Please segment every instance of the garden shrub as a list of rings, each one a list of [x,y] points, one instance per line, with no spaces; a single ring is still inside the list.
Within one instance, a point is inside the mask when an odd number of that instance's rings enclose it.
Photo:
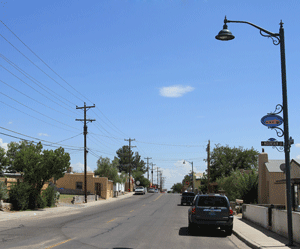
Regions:
[[[54,188],[55,187],[53,187],[49,185],[46,189],[46,190],[43,191],[42,196],[45,200],[46,204],[46,206],[50,207],[54,205],[55,203],[56,194]]]
[[[0,181],[0,200],[5,200],[9,198],[9,197],[8,193],[7,188],[4,182]]]
[[[28,209],[29,205],[29,198],[31,191],[32,188],[28,183],[24,182],[20,182],[19,184],[15,184],[11,186],[9,193],[9,201],[12,205],[14,210],[24,210]]]

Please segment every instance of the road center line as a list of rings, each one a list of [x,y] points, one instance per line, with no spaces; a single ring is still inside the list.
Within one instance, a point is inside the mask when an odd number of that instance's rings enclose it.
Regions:
[[[161,193],[161,195],[157,197],[154,201],[158,200],[162,195]]]
[[[73,239],[68,239],[68,240],[61,242],[46,248],[47,249],[53,248],[60,245],[65,243]]]
[[[133,210],[129,211],[131,212],[135,211]]]
[[[113,219],[107,222],[108,223],[114,221],[116,218]]]

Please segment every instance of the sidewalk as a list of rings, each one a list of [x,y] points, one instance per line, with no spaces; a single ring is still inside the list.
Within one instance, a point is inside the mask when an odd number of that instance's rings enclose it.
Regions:
[[[59,203],[57,207],[41,209],[37,210],[29,211],[16,211],[6,212],[0,211],[0,222],[5,221],[22,218],[32,218],[36,217],[38,218],[44,216],[48,216],[52,214],[60,214],[67,213],[67,215],[79,210],[83,208],[85,208],[98,205],[104,205],[104,204],[124,199],[125,198],[132,197],[134,193],[135,192],[129,192],[131,193],[126,192],[126,194],[122,195],[105,200],[101,200],[87,203],[77,204],[73,204]]]
[[[250,247],[255,249],[262,248],[282,249],[285,248],[300,248],[300,244],[294,242],[294,247],[286,246],[288,243],[288,239],[280,235],[266,229],[250,221],[243,219],[242,218],[241,214],[237,215],[239,216],[234,216],[234,220],[233,233],[236,236]]]

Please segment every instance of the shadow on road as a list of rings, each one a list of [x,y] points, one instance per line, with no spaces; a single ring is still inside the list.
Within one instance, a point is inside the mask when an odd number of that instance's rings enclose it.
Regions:
[[[224,230],[217,229],[204,227],[201,229],[202,228],[197,228],[199,229],[192,232],[189,231],[188,227],[181,227],[179,230],[179,235],[182,236],[192,236],[209,237],[225,237],[227,236]]]

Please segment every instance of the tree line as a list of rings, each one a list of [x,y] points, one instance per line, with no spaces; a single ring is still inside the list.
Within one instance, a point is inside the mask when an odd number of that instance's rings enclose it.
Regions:
[[[258,158],[259,152],[253,148],[249,149],[243,149],[243,147],[237,147],[230,148],[228,145],[224,146],[217,144],[211,153],[210,162],[210,172],[209,183],[217,183],[217,184],[212,191],[217,192],[222,189],[231,201],[235,201],[235,199],[243,199],[245,203],[257,203],[258,193]],[[172,186],[172,191],[180,193],[187,182],[191,185],[192,181],[189,175],[185,175],[185,176],[181,183],[177,183]],[[208,173],[206,169],[201,180],[201,184],[198,191],[204,193],[208,193]],[[208,162],[206,158],[204,161]]]

